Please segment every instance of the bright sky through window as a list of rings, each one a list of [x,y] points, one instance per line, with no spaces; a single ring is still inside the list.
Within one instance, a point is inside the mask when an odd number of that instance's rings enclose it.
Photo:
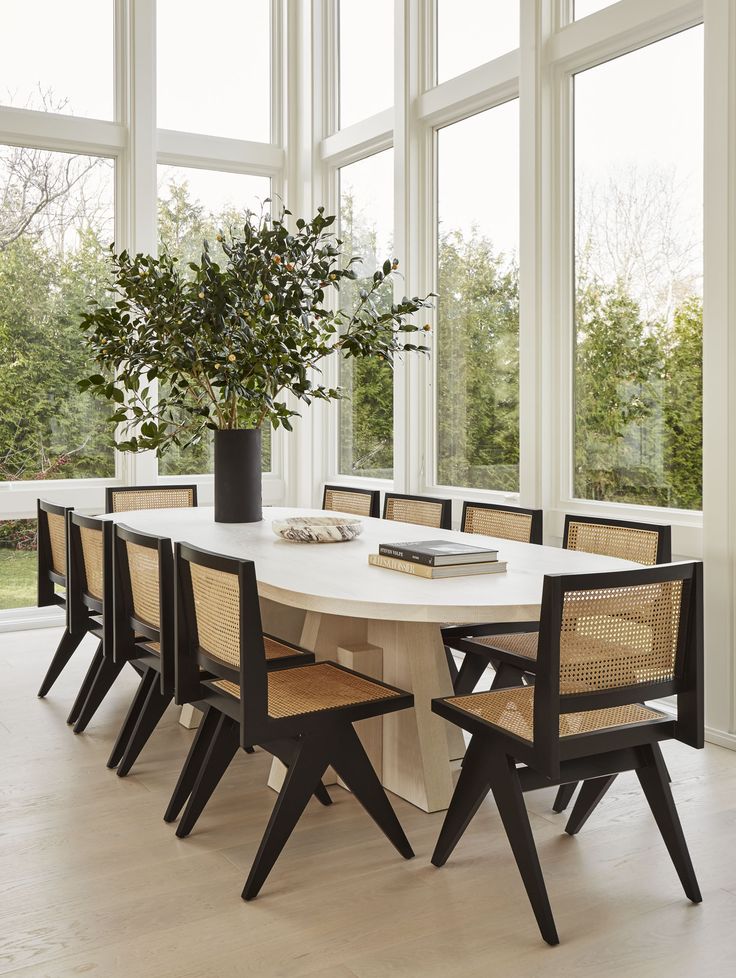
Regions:
[[[520,9],[517,0],[437,0],[437,79],[439,83],[461,74],[517,48],[519,44]]]
[[[114,0],[2,0],[0,7],[0,104],[109,120],[113,118]]]

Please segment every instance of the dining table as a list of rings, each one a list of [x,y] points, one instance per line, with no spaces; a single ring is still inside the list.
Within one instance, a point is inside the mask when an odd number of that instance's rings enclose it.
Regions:
[[[316,659],[341,662],[414,694],[414,707],[388,716],[367,722],[363,735],[371,739],[371,754],[385,788],[428,813],[447,808],[452,794],[452,761],[463,757],[464,747],[461,731],[431,712],[432,698],[452,695],[452,683],[441,633],[442,625],[532,621],[538,620],[545,574],[610,572],[638,567],[633,562],[593,554],[375,518],[361,518],[361,533],[353,540],[331,543],[289,542],[276,534],[271,523],[293,517],[325,516],[323,510],[291,507],[265,507],[261,522],[242,524],[215,522],[213,507],[129,511],[105,516],[136,531],[154,534],[228,556],[253,561],[268,630],[280,638],[290,637],[280,632],[297,617],[299,645],[315,654]],[[507,570],[499,573],[436,579],[424,578],[369,564],[369,555],[378,553],[379,545],[429,541],[446,540],[496,549]],[[274,760],[269,785],[278,789],[283,772],[279,762]]]

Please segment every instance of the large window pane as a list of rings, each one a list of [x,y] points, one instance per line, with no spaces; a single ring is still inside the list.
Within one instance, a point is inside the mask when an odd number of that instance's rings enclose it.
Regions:
[[[23,108],[105,119],[113,119],[114,0],[3,0],[0,10],[0,104]]]
[[[519,144],[518,101],[512,101],[438,131],[438,330],[436,344],[436,398],[437,480],[439,484],[517,492],[519,484],[518,326]]]
[[[394,24],[394,0],[373,0],[369,5],[358,0],[339,0],[339,127],[345,127],[391,107],[394,100],[393,86],[394,82],[393,54]]]
[[[368,359],[341,361],[340,383],[347,396],[340,404],[339,447],[339,471],[344,474],[385,478],[393,478],[393,371],[384,361]],[[387,150],[340,169],[340,235],[345,243],[346,257],[360,256],[364,262],[355,266],[357,273],[369,276],[393,253],[393,150]],[[357,303],[359,290],[366,284],[360,278],[354,282],[343,282],[341,300],[344,308],[351,311]],[[381,300],[390,306],[392,299],[392,284],[386,283]]]
[[[697,27],[582,73],[575,77],[575,147],[576,297],[574,495],[584,498],[695,509],[702,507],[702,207],[703,181],[703,30]]]
[[[437,81],[440,83],[516,49],[519,45],[519,3],[514,0],[437,0]]]
[[[270,92],[270,0],[210,0],[205,4],[195,0],[157,0],[157,111],[158,127],[263,142],[270,141],[271,98]]]
[[[159,247],[178,257],[183,272],[190,261],[199,261],[204,238],[215,246],[215,237],[219,230],[236,229],[244,224],[250,211],[260,215],[262,207],[268,211],[272,205],[265,203],[270,195],[270,179],[265,177],[173,166],[158,166],[158,227]],[[159,460],[159,472],[164,476],[213,473],[213,443],[210,437],[194,445],[172,448]],[[263,432],[263,471],[271,470],[271,430],[266,427]]]
[[[0,612],[8,609],[34,606],[37,601],[36,519],[0,521]]]
[[[76,382],[91,371],[78,320],[90,297],[105,297],[105,251],[113,239],[114,168],[111,160],[19,147],[0,146],[0,481],[114,476],[114,454],[110,445],[109,410],[78,391]]]

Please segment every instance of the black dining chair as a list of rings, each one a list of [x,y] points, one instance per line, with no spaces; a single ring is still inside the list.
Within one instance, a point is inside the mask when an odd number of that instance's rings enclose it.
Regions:
[[[119,513],[146,509],[173,508],[189,508],[197,506],[197,484],[160,484],[162,485],[110,487],[106,488],[106,513]]]
[[[330,511],[337,511],[359,516],[379,518],[379,510],[380,491],[353,487],[330,485],[325,485],[323,494],[322,509]]]
[[[635,771],[689,900],[699,903],[701,896],[673,799],[659,743],[670,738],[700,749],[704,743],[702,563],[687,563],[608,573],[546,576],[544,580],[534,684],[433,700],[433,712],[473,735],[432,859],[435,866],[443,866],[490,789],[493,795],[543,938],[552,945],[559,941],[523,798],[523,791],[585,781],[565,829],[576,835],[620,771]],[[677,718],[645,705],[645,701],[672,695],[677,697]]]
[[[422,525],[435,528],[452,529],[452,500],[448,498],[439,498],[387,492],[384,497],[383,519]]]
[[[405,709],[414,703],[410,694],[327,661],[268,671],[254,564],[202,551],[185,544],[175,545],[176,594],[176,701],[204,701],[223,714],[220,741],[212,740],[206,752],[187,807],[199,811],[221,776],[223,745],[260,746],[286,763],[288,771],[241,896],[247,900],[256,897],[311,797],[321,786],[322,775],[330,764],[405,859],[414,854],[353,726],[356,721]],[[183,831],[181,824],[176,834],[183,837],[192,827],[191,819]]]
[[[81,642],[85,634],[72,634],[68,625],[67,602],[68,557],[67,552],[67,517],[72,508],[60,506],[38,498],[37,503],[37,603],[39,607],[57,606],[64,610],[66,617],[65,628],[37,694],[40,698],[46,696]]]
[[[471,693],[488,665],[493,665],[495,672],[492,689],[521,685],[527,676],[531,681],[536,669],[538,622],[513,622],[449,627],[443,630],[444,644],[466,654],[453,688],[458,695]],[[563,548],[633,561],[648,566],[671,561],[671,530],[669,526],[593,517],[568,516],[565,518]],[[554,803],[553,810],[559,813],[566,809],[577,786],[573,783],[561,786]]]

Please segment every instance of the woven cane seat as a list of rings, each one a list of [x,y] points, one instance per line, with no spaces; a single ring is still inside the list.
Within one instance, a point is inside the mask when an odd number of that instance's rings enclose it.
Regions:
[[[472,637],[469,641],[490,649],[497,649],[532,660],[537,660],[538,632],[534,632],[507,633],[495,635]]]
[[[264,635],[263,639],[265,650],[266,661],[288,658],[305,654],[303,650],[296,649]]]
[[[334,710],[370,702],[398,697],[402,694],[377,682],[371,681],[351,672],[340,669],[330,663],[320,663],[310,666],[302,666],[268,673],[268,712],[270,717],[280,719],[323,711]],[[240,687],[236,684],[223,679],[212,684],[235,698],[240,698]]]
[[[485,721],[495,727],[529,742],[533,742],[534,710],[534,687],[515,687],[508,689],[503,689],[450,698],[446,702]],[[559,732],[561,738],[596,732],[601,730],[668,719],[665,714],[640,704],[627,704],[618,707],[563,714],[559,718]]]

